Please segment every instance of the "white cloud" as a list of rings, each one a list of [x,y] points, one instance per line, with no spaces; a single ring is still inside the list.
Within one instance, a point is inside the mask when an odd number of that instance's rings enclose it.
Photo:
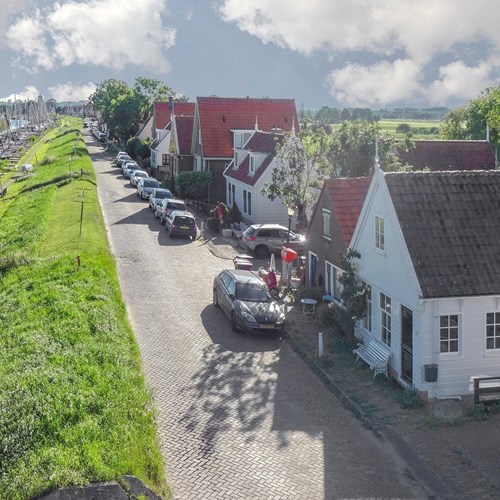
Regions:
[[[105,66],[116,69],[123,69],[125,65],[130,64],[150,69],[158,73],[169,71],[169,64],[162,52],[175,44],[175,31],[163,26],[162,16],[168,11],[164,0],[143,0],[139,2],[123,2],[119,0],[88,0],[80,3],[71,2],[54,4],[50,10],[36,11],[29,16],[22,18],[9,27],[6,36],[8,45],[17,55],[16,64],[27,69],[52,69],[76,64]]]
[[[26,87],[23,91],[19,92],[12,93],[11,95],[1,98],[0,97],[0,101],[29,100],[37,100],[40,93],[36,87],[31,85]]]
[[[340,102],[344,102],[350,106],[367,107],[374,105],[383,105],[388,102],[394,102],[418,94],[420,90],[419,81],[419,67],[415,62],[408,60],[397,60],[391,63],[385,61],[371,66],[364,66],[352,64],[338,70],[332,71],[327,80],[333,94]]]
[[[24,7],[30,0],[2,0],[2,5],[0,11],[0,32],[3,36],[3,34],[11,16],[17,13],[22,11]]]
[[[71,82],[66,82],[48,88],[49,98],[54,98],[57,102],[70,101],[76,101],[87,100],[89,97],[96,89],[96,84],[89,82],[85,84],[76,85]]]
[[[418,89],[427,92],[427,85],[422,78],[428,68],[435,65],[437,60],[444,61],[439,80],[428,90],[441,99],[469,98],[469,90],[458,81],[466,72],[471,83],[477,80],[487,81],[500,73],[500,30],[497,25],[500,14],[500,2],[460,0],[382,0],[375,2],[371,0],[254,0],[220,0],[219,11],[222,19],[259,38],[265,43],[270,43],[308,55],[317,52],[325,53],[332,66],[328,82],[333,84],[332,91],[333,95],[346,95],[351,101],[367,102],[366,98],[371,92],[380,104],[385,97],[390,102],[397,98],[410,98]],[[467,54],[476,60],[478,70],[463,71],[453,70],[453,62],[461,60]],[[414,82],[409,81],[409,75],[397,69],[410,67]],[[380,88],[380,78],[391,88],[390,92]],[[402,78],[400,83],[384,79],[392,73],[393,78]],[[350,83],[346,80],[349,76],[361,78]],[[477,53],[480,46],[484,53]]]

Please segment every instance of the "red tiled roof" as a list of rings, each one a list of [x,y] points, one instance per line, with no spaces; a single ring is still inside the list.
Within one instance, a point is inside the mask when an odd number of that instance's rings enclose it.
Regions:
[[[176,129],[177,135],[177,139],[179,147],[179,155],[191,155],[191,145],[193,129],[194,120],[194,116],[177,116],[176,114],[175,119]],[[175,108],[177,112],[177,105]]]
[[[278,127],[285,131],[291,131],[293,124],[298,133],[299,127],[294,99],[244,98],[197,97],[203,152],[204,157],[227,158],[233,157],[233,146],[231,130],[236,129],[254,130],[256,122],[260,131],[271,131],[274,127]]]
[[[164,129],[171,121],[171,117],[172,111],[170,102],[163,102],[159,101],[154,103],[154,107],[155,125],[156,129]],[[195,103],[183,102],[174,102],[173,105],[175,114],[178,115],[190,116],[194,116]]]
[[[168,102],[155,102],[154,105],[155,129],[164,129],[170,121],[170,110]]]
[[[233,169],[232,166],[225,171],[225,175],[230,178],[241,181],[250,186],[254,186],[271,163],[275,155],[276,143],[283,141],[283,135],[273,133],[257,131],[252,136],[246,144],[245,151],[261,153],[266,153],[267,155],[263,162],[255,171],[254,175],[249,174],[249,155],[240,163],[237,169]]]
[[[371,177],[360,177],[356,178],[330,178],[325,181],[324,189],[328,192],[337,221],[339,225],[345,246],[349,245],[356,225],[371,181]]]
[[[433,171],[468,170],[489,170],[495,168],[495,156],[488,142],[484,141],[417,140],[414,141],[415,147],[405,151],[398,148],[398,155],[402,162],[413,166],[416,170],[420,170],[426,167]]]

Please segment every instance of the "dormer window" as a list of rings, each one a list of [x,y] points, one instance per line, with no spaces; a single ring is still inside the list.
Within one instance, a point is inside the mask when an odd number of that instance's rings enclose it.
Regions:
[[[250,138],[252,134],[252,132],[250,131],[238,130],[233,130],[234,139],[234,148],[241,149]]]
[[[234,155],[234,167],[237,168],[239,164],[238,157],[238,152],[235,152]]]
[[[255,159],[252,154],[251,156],[250,154],[249,159],[249,171],[250,175],[254,175],[255,173]]]

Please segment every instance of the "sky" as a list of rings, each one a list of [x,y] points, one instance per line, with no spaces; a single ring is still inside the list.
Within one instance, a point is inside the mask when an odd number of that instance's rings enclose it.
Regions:
[[[462,106],[488,88],[500,84],[500,0],[233,0],[3,0],[0,12],[0,99],[17,93],[32,99],[40,94],[59,102],[87,99],[98,84],[110,78],[124,81],[131,86],[138,76],[156,78],[193,101],[197,96],[294,98],[298,109],[317,109],[324,105],[335,107],[368,107],[372,109],[402,107]]]

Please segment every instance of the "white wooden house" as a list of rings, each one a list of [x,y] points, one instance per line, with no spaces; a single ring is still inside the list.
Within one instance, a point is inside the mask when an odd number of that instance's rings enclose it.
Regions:
[[[432,398],[471,395],[471,378],[477,376],[500,376],[500,171],[386,173],[376,169],[352,238],[350,246],[362,254],[358,264],[358,276],[369,285],[367,318],[357,326],[356,335],[361,338],[374,338],[390,346],[392,354],[389,364],[393,375],[405,386],[412,387]]]
[[[255,131],[249,133],[246,142],[235,142],[234,155],[233,160],[229,163],[224,172],[224,177],[226,181],[226,203],[229,208],[236,203],[242,214],[242,221],[249,225],[256,223],[272,223],[288,226],[288,213],[287,208],[279,198],[271,201],[268,196],[261,193],[266,183],[272,183],[272,173],[275,163],[276,145],[283,140],[283,133]]]

